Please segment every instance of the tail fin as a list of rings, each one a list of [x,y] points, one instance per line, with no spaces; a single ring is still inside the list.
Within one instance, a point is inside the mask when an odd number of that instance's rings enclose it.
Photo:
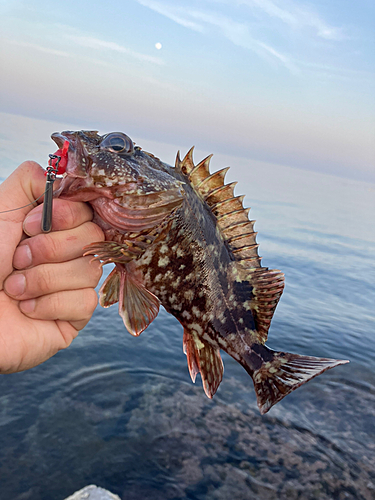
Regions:
[[[291,392],[318,375],[329,369],[342,364],[348,363],[350,361],[313,357],[281,352],[274,352],[265,346],[261,347],[267,351],[266,361],[263,361],[259,369],[253,372],[252,376],[257,399],[257,404],[262,415],[266,413],[275,404]]]

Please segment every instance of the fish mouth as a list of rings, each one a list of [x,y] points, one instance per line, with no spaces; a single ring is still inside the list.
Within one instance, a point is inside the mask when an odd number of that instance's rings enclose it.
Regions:
[[[54,133],[51,135],[51,139],[55,142],[59,149],[62,148],[66,140],[70,140],[68,138],[59,133]]]
[[[55,190],[53,194],[54,198],[61,197],[65,199],[69,199],[73,201],[82,201],[87,202],[92,200],[98,197],[98,193],[94,192],[90,186],[88,180],[71,176],[67,173],[61,181],[59,187]]]
[[[70,142],[67,155],[67,159],[66,174],[72,176],[82,178],[88,177],[87,171],[82,165],[82,159],[84,159],[86,165],[89,160],[85,151],[81,143],[77,138],[75,132],[66,131],[62,133],[53,133],[50,138],[55,142],[59,149],[63,148],[66,141]]]
[[[83,157],[86,165],[88,165],[90,161],[80,141],[77,139],[76,132],[65,131],[62,133],[53,133],[50,138],[55,142],[59,149],[62,149],[66,141],[70,142],[67,154],[67,163],[65,173],[58,188],[54,192],[54,197],[56,198],[61,196],[65,199],[71,199],[75,201],[82,201],[86,202],[96,198],[98,194],[93,192],[92,187],[92,181],[82,163]],[[103,192],[103,195],[107,194]]]

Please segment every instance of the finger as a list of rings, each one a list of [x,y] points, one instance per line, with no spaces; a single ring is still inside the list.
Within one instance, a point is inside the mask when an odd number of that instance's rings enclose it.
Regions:
[[[60,320],[70,322],[72,326],[78,330],[82,329],[91,317],[97,305],[98,301],[95,290],[91,288],[84,288],[84,289],[64,291],[53,293],[38,298],[19,302],[19,306],[21,311],[27,316],[33,319],[48,320]]]
[[[24,161],[0,186],[0,211],[17,209],[21,207],[20,209],[1,215],[6,221],[8,217],[11,217],[13,222],[22,222],[26,214],[31,211],[38,202],[32,203],[44,194],[46,181],[43,168],[35,162],[31,161]]]
[[[26,215],[35,205],[34,200],[44,193],[45,181],[44,171],[37,163],[29,161],[20,165],[4,182],[0,184],[0,212],[8,210],[13,210],[9,212],[0,213],[0,254],[2,257],[0,268],[0,291],[3,286],[3,280],[13,271],[12,264],[13,254],[23,235],[22,223]]]
[[[90,257],[83,257],[72,261],[55,264],[42,264],[38,266],[27,269],[22,272],[14,272],[4,281],[4,290],[9,296],[18,300],[25,300],[38,297],[65,290],[74,290],[91,287],[96,288],[102,273],[102,270],[98,262],[94,262],[90,263]]]
[[[81,257],[84,252],[83,247],[91,243],[104,240],[104,235],[101,229],[95,224],[91,222],[86,222],[81,225],[72,229],[63,231],[58,231],[45,234],[40,234],[22,241],[15,251],[13,261],[13,265],[15,269],[22,269],[46,263],[54,263],[68,261]]]
[[[75,202],[59,199],[53,200],[52,223],[52,231],[59,231],[74,228],[79,226],[85,222],[93,219],[93,212],[88,204],[80,202]],[[27,235],[32,236],[42,233],[41,225],[43,205],[40,205],[29,212],[23,223],[23,230]]]

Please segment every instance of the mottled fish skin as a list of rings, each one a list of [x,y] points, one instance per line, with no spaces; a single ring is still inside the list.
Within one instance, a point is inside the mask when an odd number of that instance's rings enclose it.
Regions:
[[[187,182],[184,203],[164,230],[157,242],[139,259],[137,266],[143,273],[146,287],[158,297],[166,310],[175,316],[187,330],[198,335],[198,337],[230,353],[238,361],[240,356],[231,347],[239,335],[249,346],[257,341],[253,315],[250,309],[245,306],[246,301],[241,296],[243,285],[233,280],[228,280],[228,275],[234,263],[210,212]],[[251,291],[251,285],[246,291]],[[250,296],[244,298],[249,300]]]
[[[178,154],[174,168],[134,146],[130,138],[121,133],[114,133],[103,136],[91,131],[57,133],[52,136],[59,147],[67,138],[71,144],[68,156],[67,174],[57,194],[68,199],[88,201],[93,207],[96,222],[101,226],[106,236],[106,242],[94,244],[87,248],[86,254],[93,254],[104,263],[113,262],[117,265],[100,290],[100,302],[105,308],[119,301],[119,311],[129,332],[138,336],[157,316],[160,302],[184,327],[183,344],[192,381],[200,373],[206,395],[212,399],[222,379],[224,369],[219,350],[224,350],[243,366],[253,379],[259,408],[262,414],[294,389],[330,368],[348,362],[273,351],[265,346],[272,316],[284,287],[283,273],[261,266],[255,232],[242,203],[243,197],[234,197],[234,184],[224,184],[225,170],[209,174],[209,157],[194,165],[191,149],[182,161]]]

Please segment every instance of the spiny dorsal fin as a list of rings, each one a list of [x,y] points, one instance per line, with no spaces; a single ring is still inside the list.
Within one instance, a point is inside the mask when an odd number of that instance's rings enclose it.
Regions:
[[[248,219],[248,215],[250,210],[250,208],[243,208],[243,207],[236,210],[228,211],[219,215],[217,218],[221,221],[221,225],[224,229],[232,225],[237,222],[246,222],[250,219]]]
[[[223,231],[228,242],[230,242],[236,238],[241,236],[246,233],[256,234],[253,229],[255,222],[254,220],[248,220],[241,222],[227,228],[223,230]]]
[[[224,201],[227,199],[234,197],[234,189],[238,182],[233,182],[228,184],[220,186],[209,193],[204,198],[207,203],[212,206],[219,202]]]
[[[189,175],[194,168],[195,166],[193,160],[193,154],[194,146],[190,148],[190,149],[186,154],[182,161],[180,161],[179,166],[179,168],[184,175]]]
[[[176,160],[176,166],[183,174],[187,175],[190,183],[196,192],[200,195],[210,208],[217,221],[218,226],[223,237],[236,260],[243,261],[249,269],[256,268],[261,268],[261,259],[258,254],[256,240],[256,234],[253,229],[254,221],[249,221],[248,214],[251,208],[243,208],[243,202],[244,196],[234,196],[234,189],[236,182],[225,184],[224,180],[229,167],[220,170],[210,175],[209,165],[212,155],[210,155],[195,166],[193,162],[193,148],[191,148],[181,162],[178,154]]]
[[[213,155],[211,154],[200,162],[200,163],[196,165],[189,175],[189,178],[190,182],[194,185],[198,185],[201,181],[205,179],[210,175],[209,166],[210,160]]]
[[[250,243],[252,245],[256,244],[256,238],[257,232],[250,231],[252,232],[245,232],[239,235],[230,237],[230,238],[226,239],[233,249],[239,249],[244,247]],[[250,224],[245,224],[248,225]]]
[[[180,152],[178,149],[176,156],[175,164],[175,168],[178,169],[180,168],[181,161],[180,156]]]
[[[204,179],[199,182],[196,186],[197,189],[203,197],[206,197],[212,190],[224,185],[224,179],[226,174],[230,167],[227,167],[222,169],[211,174]]]

